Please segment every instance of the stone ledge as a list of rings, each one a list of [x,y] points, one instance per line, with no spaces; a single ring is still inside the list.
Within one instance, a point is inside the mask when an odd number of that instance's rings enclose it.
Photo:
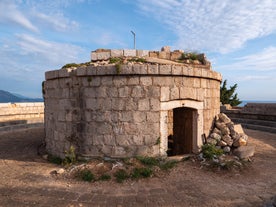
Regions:
[[[214,71],[208,70],[208,66],[202,66],[197,68],[193,68],[193,66],[182,65],[160,64],[153,65],[151,64],[122,64],[119,69],[114,65],[90,66],[82,66],[77,68],[73,70],[68,70],[67,73],[62,69],[64,71],[60,74],[59,70],[51,71],[46,72],[45,76],[46,80],[50,80],[60,78],[67,78],[73,76],[79,77],[90,76],[123,75],[160,75],[165,76],[163,75],[174,76],[182,76],[199,77],[221,81],[222,75]]]

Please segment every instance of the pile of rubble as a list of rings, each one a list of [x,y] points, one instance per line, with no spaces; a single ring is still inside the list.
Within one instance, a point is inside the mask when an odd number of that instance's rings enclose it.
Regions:
[[[243,131],[241,125],[236,125],[232,122],[230,118],[226,117],[228,116],[223,113],[221,113],[216,116],[215,121],[214,127],[212,131],[207,139],[207,143],[217,146],[217,148],[222,148],[225,153],[229,153],[233,150],[242,146],[246,146],[247,145],[248,137]]]

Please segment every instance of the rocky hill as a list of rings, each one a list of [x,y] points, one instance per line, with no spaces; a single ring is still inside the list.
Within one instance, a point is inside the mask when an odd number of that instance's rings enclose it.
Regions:
[[[13,94],[7,91],[1,90],[0,91],[0,103],[15,102],[43,102],[43,99],[41,98],[31,98],[25,97],[21,95]]]

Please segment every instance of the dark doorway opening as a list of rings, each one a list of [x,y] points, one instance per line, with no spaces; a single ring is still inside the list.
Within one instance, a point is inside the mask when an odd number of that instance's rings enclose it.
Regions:
[[[168,156],[172,156],[192,153],[193,146],[194,126],[194,119],[196,111],[195,109],[182,107],[181,108],[177,108],[173,109],[172,117],[173,123],[173,127],[172,131],[173,133],[168,136]]]

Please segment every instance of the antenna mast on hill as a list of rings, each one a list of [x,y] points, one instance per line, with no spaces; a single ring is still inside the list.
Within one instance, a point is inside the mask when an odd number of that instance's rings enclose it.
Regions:
[[[134,38],[134,49],[136,49],[136,34],[132,31],[130,32],[133,34]]]

